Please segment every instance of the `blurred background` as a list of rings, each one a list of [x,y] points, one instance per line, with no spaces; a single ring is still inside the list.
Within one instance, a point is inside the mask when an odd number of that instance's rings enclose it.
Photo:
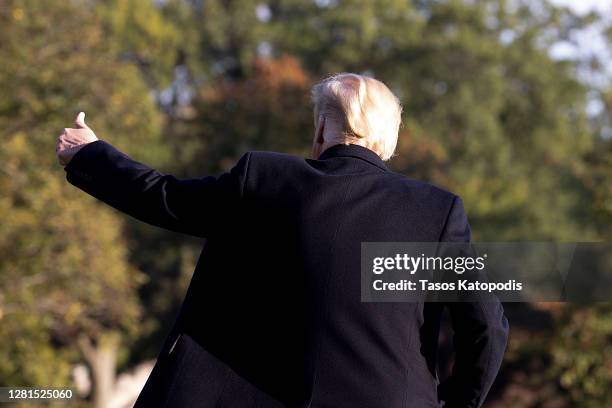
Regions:
[[[610,45],[612,38],[612,2],[603,0],[105,0],[0,0],[0,386],[71,386],[79,396],[70,407],[130,407],[141,388],[184,295],[203,241],[141,224],[105,206],[68,184],[54,154],[55,139],[80,110],[87,111],[87,122],[98,135],[140,161],[183,178],[225,172],[247,149],[272,150],[307,155],[314,131],[309,92],[313,82],[338,71],[364,72],[386,82],[400,98],[405,110],[398,151],[390,165],[395,171],[451,189],[463,197],[476,240],[503,240],[612,241],[612,67]],[[505,305],[512,329],[506,358],[486,407],[612,407],[612,307],[542,303]],[[448,331],[442,339],[442,351],[451,357]]]

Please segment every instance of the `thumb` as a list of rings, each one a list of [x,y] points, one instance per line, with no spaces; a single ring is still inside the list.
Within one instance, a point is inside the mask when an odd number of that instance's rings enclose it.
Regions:
[[[75,122],[76,128],[81,129],[87,129],[88,127],[85,123],[85,114],[84,112],[80,112],[77,116],[75,120]]]

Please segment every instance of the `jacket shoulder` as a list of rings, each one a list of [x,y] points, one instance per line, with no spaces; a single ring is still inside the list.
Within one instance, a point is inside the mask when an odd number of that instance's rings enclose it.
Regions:
[[[254,151],[249,151],[245,154],[250,155],[251,159],[268,161],[275,162],[299,162],[303,163],[305,159],[301,157],[285,153],[270,151],[266,151],[252,150]]]
[[[306,164],[306,159],[298,156],[284,153],[269,151],[258,151],[248,151],[243,157],[248,157],[250,171],[267,173],[271,171],[275,172],[283,169],[285,172],[290,169],[303,168]]]
[[[413,191],[417,191],[422,193],[439,197],[448,200],[453,201],[456,199],[460,199],[458,195],[432,183],[411,178],[398,172],[389,171],[389,177],[396,183],[403,188],[407,188]]]

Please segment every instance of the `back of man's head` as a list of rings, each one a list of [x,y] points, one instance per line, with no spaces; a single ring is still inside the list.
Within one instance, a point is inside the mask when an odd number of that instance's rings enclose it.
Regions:
[[[377,153],[383,160],[387,160],[393,155],[397,142],[402,110],[399,100],[389,89],[385,84],[373,78],[351,73],[339,73],[323,80],[314,85],[312,89],[312,97],[314,105],[314,120],[316,129],[322,116],[325,118],[325,126],[328,130],[325,134],[325,142],[330,145],[335,144],[357,144],[370,149]]]

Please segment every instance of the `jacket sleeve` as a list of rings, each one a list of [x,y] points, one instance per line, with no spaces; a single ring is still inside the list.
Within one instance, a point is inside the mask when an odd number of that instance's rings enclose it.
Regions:
[[[508,323],[501,304],[496,298],[487,298],[487,302],[450,302],[445,304],[450,314],[454,333],[453,340],[455,352],[455,360],[451,376],[439,386],[439,395],[441,400],[445,401],[444,408],[476,408],[482,405],[491,387],[501,365],[506,346],[508,334]],[[440,242],[470,242],[470,229],[461,199],[457,196],[452,205]]]
[[[149,224],[177,232],[204,237],[234,209],[241,198],[250,155],[246,153],[232,170],[218,177],[213,176],[189,179],[179,179],[171,175],[167,175],[134,160],[105,141],[99,140],[87,145],[77,152],[65,168],[67,180],[75,186],[120,211]]]

